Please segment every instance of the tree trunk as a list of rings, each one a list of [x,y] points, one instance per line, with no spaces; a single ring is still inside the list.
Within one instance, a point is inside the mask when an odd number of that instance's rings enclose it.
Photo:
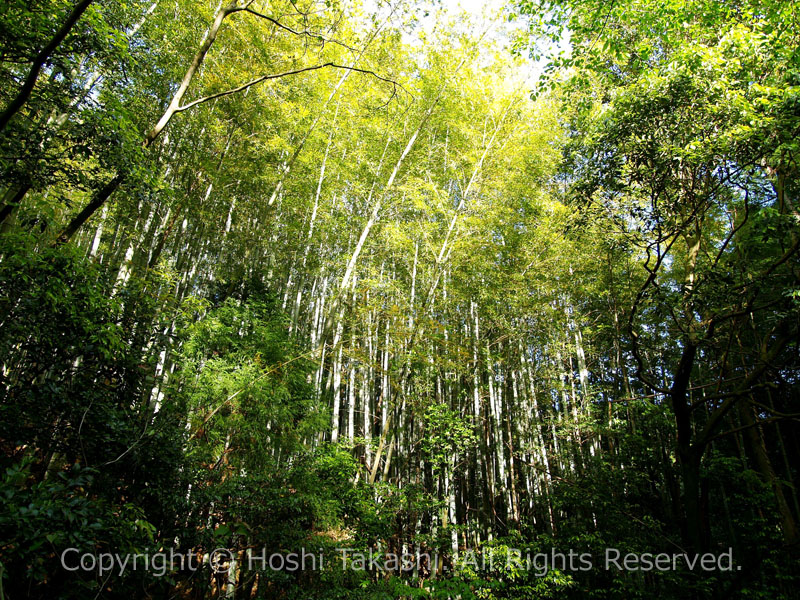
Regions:
[[[44,48],[36,56],[21,89],[14,98],[0,115],[0,133],[4,130],[11,119],[25,104],[31,95],[42,68],[54,52],[63,41],[86,10],[91,5],[93,0],[82,0],[73,9],[62,26]]]

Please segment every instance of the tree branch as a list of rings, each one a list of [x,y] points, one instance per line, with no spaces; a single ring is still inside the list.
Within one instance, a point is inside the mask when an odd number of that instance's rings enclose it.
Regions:
[[[653,284],[656,279],[659,269],[662,264],[665,257],[678,237],[676,234],[669,242],[663,253],[659,254],[655,265],[652,270],[648,269],[649,275],[641,287],[634,300],[628,319],[627,328],[632,341],[632,353],[636,362],[636,371],[635,376],[652,390],[664,394],[669,393],[669,389],[658,385],[653,381],[644,372],[644,366],[640,351],[638,342],[639,334],[634,329],[634,323],[639,305],[643,299],[647,289]]]
[[[29,99],[42,68],[52,54],[66,37],[72,28],[91,4],[93,0],[81,0],[73,9],[65,22],[49,42],[36,56],[20,91],[0,115],[0,131],[4,130],[10,120],[22,107]]]
[[[771,350],[763,356],[762,363],[750,372],[741,386],[732,392],[726,400],[710,414],[704,428],[696,437],[695,447],[705,447],[710,441],[714,432],[719,425],[722,419],[739,400],[742,396],[746,395],[755,382],[769,367],[772,361],[788,344],[795,334],[790,327],[787,332],[777,339]]]
[[[720,433],[710,437],[708,441],[709,443],[726,436],[748,430],[755,427],[768,423],[779,421],[785,418],[776,416],[765,419],[759,420],[751,424],[742,426],[726,431]]]
[[[268,80],[275,79],[321,69],[328,67],[348,70],[370,75],[379,80],[393,84],[393,96],[396,95],[396,87],[404,89],[402,85],[390,79],[381,76],[370,70],[336,64],[331,62],[320,64],[275,74],[261,76],[237,87],[232,89],[202,97],[186,104],[175,109],[175,113],[185,111],[198,105],[205,102],[237,93],[258,84]]]
[[[326,38],[318,33],[305,30],[298,31],[288,26],[269,16],[254,10],[246,6],[243,11],[267,21],[284,30],[297,36],[303,36],[319,40],[322,44],[323,48],[326,43],[330,43],[338,45],[352,52],[357,52],[357,50],[350,46],[340,41]]]

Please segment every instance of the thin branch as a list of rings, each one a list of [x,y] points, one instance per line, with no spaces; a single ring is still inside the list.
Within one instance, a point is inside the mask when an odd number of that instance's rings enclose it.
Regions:
[[[393,84],[393,96],[396,95],[397,86],[405,90],[403,86],[395,81],[381,76],[370,70],[336,64],[331,62],[321,64],[275,74],[261,76],[237,87],[232,89],[202,97],[182,106],[178,107],[175,112],[183,112],[195,106],[205,102],[237,93],[265,81],[322,69],[328,67],[348,70],[370,75],[379,80]]]
[[[353,52],[357,52],[357,50],[341,41],[327,38],[318,33],[305,30],[298,31],[288,26],[269,16],[247,7],[243,9],[243,11],[269,22],[273,24],[279,28],[298,36],[305,36],[310,38],[319,40],[322,44],[323,48],[326,43],[336,44]]]
[[[22,107],[29,99],[42,69],[55,51],[67,36],[86,10],[92,4],[93,0],[82,0],[72,10],[64,23],[46,45],[40,51],[35,58],[21,88],[5,109],[0,114],[0,131],[3,131],[10,120]]]
[[[776,410],[772,407],[749,398],[748,402],[753,405],[773,414],[774,418],[785,419],[800,419],[800,413],[786,413],[780,412]]]
[[[740,229],[746,225],[749,215],[749,190],[745,190],[744,205],[744,216],[740,224],[733,227],[721,246],[712,264],[711,269],[715,268],[722,257],[727,247],[734,236]]]
[[[144,428],[137,439],[136,439],[132,445],[115,458],[111,460],[105,462],[100,465],[96,468],[102,468],[115,463],[119,461],[123,458],[135,448],[140,444],[147,432],[148,428],[150,424],[150,419],[145,420],[145,424]]]
[[[794,332],[789,330],[776,340],[773,346],[768,352],[764,352],[761,363],[748,374],[743,384],[735,391],[724,395],[728,397],[722,404],[711,413],[703,429],[697,436],[697,441],[693,444],[697,448],[704,448],[714,434],[714,430],[718,427],[722,419],[735,405],[741,397],[749,393],[757,380],[770,366],[771,361],[785,348],[794,336]]]
[[[544,474],[553,481],[561,482],[583,493],[606,500],[606,496],[602,496],[593,490],[577,482],[567,478],[550,474],[550,470],[538,464],[525,461],[520,461],[525,465]],[[653,531],[671,545],[685,553],[686,549],[681,546],[665,534],[657,527],[650,523],[644,521],[633,514],[611,504],[610,508],[630,519],[636,522],[645,528]]]
[[[709,443],[726,436],[737,433],[765,424],[789,419],[790,420],[795,420],[800,421],[797,417],[787,417],[776,416],[758,420],[751,424],[738,427],[715,435],[708,439]]]
[[[705,337],[709,337],[715,332],[713,328],[726,321],[749,315],[749,314],[761,311],[786,301],[784,297],[779,297],[758,306],[754,306],[755,298],[751,298],[740,310],[733,310],[727,313],[713,316],[707,321],[709,333]]]
[[[639,348],[639,334],[634,328],[635,320],[639,305],[643,299],[647,290],[653,283],[656,279],[659,269],[672,246],[679,237],[674,235],[663,252],[657,256],[657,260],[651,272],[648,268],[649,275],[641,287],[635,298],[629,314],[627,327],[632,343],[632,351],[636,364],[636,377],[655,392],[659,392],[665,394],[669,393],[669,389],[658,385],[644,373],[644,365]]]
[[[277,365],[265,371],[246,385],[229,396],[218,406],[207,415],[203,420],[200,427],[188,438],[187,442],[196,438],[199,432],[221,409],[229,404],[240,394],[248,389],[252,385],[270,375],[278,371],[287,365],[301,359],[310,357],[314,353],[322,350],[324,345],[312,349],[295,357]]]

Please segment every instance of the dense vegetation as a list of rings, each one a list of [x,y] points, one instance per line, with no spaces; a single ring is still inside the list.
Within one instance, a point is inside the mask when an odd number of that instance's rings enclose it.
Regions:
[[[787,0],[518,0],[494,16],[471,20],[439,6],[341,0],[8,0],[0,25],[0,598],[322,598],[791,598],[800,587],[800,205],[800,65],[798,9]],[[692,569],[683,558],[665,570],[604,568],[608,547],[625,554],[733,555],[732,569]],[[80,556],[171,552],[195,558],[199,568],[78,568]],[[258,568],[251,556],[312,552],[323,559],[311,569]],[[409,565],[357,564],[357,553],[385,557],[401,553],[430,555]],[[570,552],[593,556],[593,569],[555,559]],[[513,559],[517,550],[539,558],[527,565]]]

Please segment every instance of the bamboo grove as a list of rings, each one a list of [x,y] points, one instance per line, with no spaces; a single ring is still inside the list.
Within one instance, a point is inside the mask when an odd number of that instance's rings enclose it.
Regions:
[[[798,302],[800,291],[797,164],[800,117],[798,26],[794,2],[701,0],[524,0],[469,16],[444,3],[248,0],[10,0],[0,19],[0,457],[0,598],[792,598],[799,583]],[[689,556],[730,551],[735,567],[719,570],[608,568],[601,558],[608,550]],[[197,560],[198,568],[105,570],[64,561],[71,555],[177,552]],[[308,549],[321,559],[314,569],[256,568],[251,556],[262,551],[284,555]],[[412,565],[353,564],[358,553],[426,555]],[[594,556],[594,568],[582,569],[555,557],[573,552]],[[519,550],[550,564],[516,561]]]

